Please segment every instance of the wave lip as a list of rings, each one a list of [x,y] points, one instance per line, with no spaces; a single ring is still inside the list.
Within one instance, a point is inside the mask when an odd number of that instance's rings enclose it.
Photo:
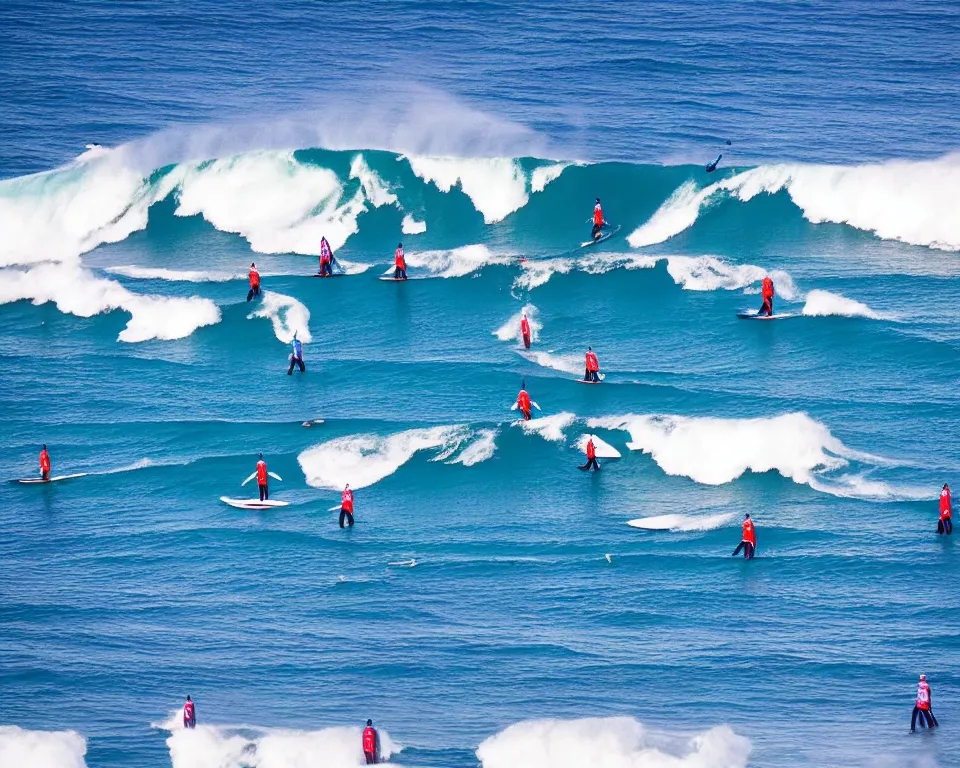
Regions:
[[[0,765],[12,768],[85,768],[86,739],[75,731],[46,731],[26,730],[16,726],[0,726]]]
[[[568,412],[561,413],[529,420],[517,421],[526,434],[536,434],[548,441],[559,442],[565,439],[564,430],[574,423],[576,418],[575,414]]]
[[[635,519],[627,522],[629,526],[646,530],[666,530],[676,532],[699,532],[717,529],[730,521],[735,513],[719,513],[711,515],[698,515],[668,514]]]
[[[96,277],[90,272],[73,263],[53,263],[36,266],[25,271],[11,269],[0,272],[0,304],[29,299],[37,306],[52,301],[61,312],[86,317],[115,310],[124,310],[132,315],[126,327],[119,335],[119,341],[138,342],[152,339],[171,340],[187,337],[200,327],[218,323],[221,318],[220,310],[214,302],[205,298],[166,297],[133,293],[115,281]]]
[[[483,768],[583,768],[588,765],[606,768],[745,768],[752,748],[749,740],[736,734],[727,726],[718,726],[693,736],[653,733],[635,719],[626,717],[568,720],[537,720],[517,723],[482,742],[476,752]]]
[[[865,304],[849,298],[823,290],[816,289],[809,292],[806,297],[806,302],[801,313],[807,316],[832,316],[861,317],[879,320],[895,320],[895,316],[878,313]]]
[[[496,254],[480,243],[447,250],[423,251],[406,254],[406,262],[408,266],[427,270],[432,277],[449,278],[461,277],[475,272],[487,265],[507,265],[513,263],[515,257],[511,254]],[[388,272],[393,271],[392,266]]]
[[[502,342],[515,341],[519,344],[523,343],[521,328],[522,317],[525,313],[529,322],[531,342],[536,342],[539,338],[539,334],[543,326],[537,319],[538,310],[534,305],[527,303],[520,312],[516,313],[493,333]]]
[[[308,343],[313,340],[309,328],[310,311],[303,304],[293,297],[270,291],[263,291],[259,307],[249,315],[247,319],[260,318],[267,318],[271,320],[275,336],[281,341],[288,344],[293,342],[294,333],[302,343]]]

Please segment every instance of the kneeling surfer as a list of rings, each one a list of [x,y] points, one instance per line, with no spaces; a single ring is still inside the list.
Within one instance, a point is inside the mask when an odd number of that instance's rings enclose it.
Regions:
[[[372,725],[372,720],[368,719],[362,735],[362,747],[367,765],[380,763],[380,748],[379,735]]]
[[[339,522],[339,527],[344,528],[345,519],[348,523],[348,527],[354,526],[353,507],[353,492],[347,483],[342,494],[342,501]]]
[[[749,513],[747,513],[742,527],[742,540],[735,550],[733,556],[738,555],[742,548],[745,559],[753,559],[756,547],[756,535],[753,522],[750,517]]]
[[[253,264],[252,262],[249,274],[250,289],[247,298],[247,302],[251,301],[254,296],[260,296],[260,276],[254,262]]]
[[[577,467],[583,471],[592,468],[594,472],[600,470],[600,466],[596,458],[596,451],[592,436],[589,436],[586,448],[587,461],[585,465]]]
[[[395,266],[394,279],[401,280],[407,280],[404,253],[402,242],[400,242],[395,252]]]
[[[950,535],[952,532],[952,521],[951,494],[947,483],[944,483],[940,496],[940,514],[938,524],[938,534],[943,534]]]
[[[297,337],[297,332],[295,332],[293,337],[292,346],[292,352],[290,356],[290,365],[288,371],[288,375],[292,375],[295,366],[299,366],[300,371],[301,373],[305,372],[305,366],[302,355],[302,343]]]

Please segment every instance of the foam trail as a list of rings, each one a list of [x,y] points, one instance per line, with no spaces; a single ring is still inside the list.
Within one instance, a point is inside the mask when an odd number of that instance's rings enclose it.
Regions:
[[[522,169],[516,161],[510,158],[473,158],[439,157],[408,155],[406,158],[415,174],[427,182],[432,182],[440,191],[447,192],[457,185],[470,198],[476,210],[482,214],[486,224],[502,221],[506,216],[522,207],[528,202],[527,183]]]
[[[313,487],[340,490],[348,483],[354,488],[367,487],[394,473],[420,450],[443,449],[437,458],[448,458],[471,434],[466,426],[440,426],[431,428],[413,429],[387,436],[366,434],[336,438],[308,449],[297,457],[309,485]]]
[[[392,193],[376,172],[369,168],[362,154],[358,154],[353,160],[350,169],[350,177],[360,181],[366,199],[376,208],[386,205],[396,205],[398,201],[397,196]]]
[[[197,297],[185,298],[144,295],[131,292],[115,281],[99,278],[75,264],[51,263],[39,265],[25,271],[11,269],[0,271],[0,304],[29,299],[37,306],[52,301],[61,312],[86,317],[116,310],[124,310],[132,315],[126,327],[119,335],[119,341],[138,342],[153,339],[170,340],[184,338],[199,328],[219,322],[222,316],[216,304],[208,299]]]
[[[627,717],[571,719],[519,722],[481,743],[476,752],[483,768],[606,768],[746,768],[751,749],[750,741],[736,734],[727,726],[719,726],[693,736],[652,733],[637,720]]]
[[[304,768],[359,768],[365,764],[362,748],[361,729],[352,727],[334,727],[311,731],[272,729],[244,726],[222,726],[200,725],[193,729],[184,729],[179,721],[181,716],[177,711],[167,722],[153,726],[171,732],[166,742],[169,750],[172,768]],[[379,729],[382,759],[387,760],[401,750],[385,730]]]
[[[189,166],[178,166],[170,175],[175,177],[179,204],[175,215],[182,216],[201,215],[220,231],[239,233],[247,240],[254,251],[271,254],[286,253],[319,254],[321,236],[326,236],[335,251],[357,230],[357,216],[366,210],[364,194],[360,189],[350,200],[342,201],[342,187],[336,174],[328,169],[298,162],[292,152],[257,151]]]
[[[559,163],[545,166],[540,166],[534,169],[530,178],[530,184],[531,192],[536,193],[543,192],[547,185],[557,179],[570,164],[568,163]]]
[[[608,459],[621,458],[621,454],[618,450],[595,435],[584,434],[578,440],[576,444],[577,448],[585,453],[588,441],[592,437],[597,458],[604,458]]]
[[[687,477],[704,485],[719,485],[732,482],[748,471],[760,473],[776,470],[784,477],[834,495],[878,500],[915,499],[916,489],[894,487],[878,481],[865,482],[862,475],[830,474],[847,467],[853,461],[868,465],[870,470],[895,464],[887,459],[850,449],[832,435],[827,427],[801,411],[768,418],[738,419],[652,415],[594,418],[586,422],[592,428],[621,429],[629,432],[631,440],[626,447],[650,455],[666,474]]]
[[[668,272],[676,284],[687,290],[708,291],[720,289],[729,290],[743,289],[760,282],[768,275],[773,279],[776,291],[779,296],[789,301],[796,300],[798,292],[789,274],[780,270],[769,271],[761,267],[748,264],[740,265],[732,264],[712,256],[704,255],[699,257],[676,256],[666,257]]]
[[[582,356],[574,354],[555,354],[551,352],[522,350],[518,350],[518,354],[538,365],[567,373],[581,375],[585,369],[585,362]]]
[[[425,233],[427,230],[427,226],[426,222],[416,220],[412,214],[406,214],[401,223],[401,230],[404,235],[412,235]]]
[[[721,513],[712,515],[701,515],[697,516],[678,514],[669,514],[638,519],[627,521],[630,526],[647,530],[666,530],[678,532],[697,532],[717,529],[728,523],[734,517],[733,513]]]
[[[492,333],[502,342],[515,341],[522,345],[521,319],[524,313],[526,313],[530,328],[531,343],[537,341],[543,326],[537,319],[537,308],[529,303],[524,306],[522,311],[514,315],[495,331]]]
[[[560,258],[545,260],[524,260],[521,265],[523,272],[513,281],[514,288],[532,290],[547,283],[554,274],[567,274],[576,267],[577,262],[572,259]]]
[[[475,244],[447,250],[417,252],[405,254],[407,266],[429,270],[432,277],[450,278],[468,275],[487,265],[507,265],[513,262],[515,256],[507,254],[494,254],[485,245]]]
[[[290,344],[295,333],[301,342],[308,343],[313,340],[309,328],[310,311],[303,304],[294,298],[286,295],[270,291],[263,291],[260,306],[249,315],[247,319],[260,318],[270,318],[275,335],[280,341]]]
[[[493,456],[496,450],[495,440],[497,435],[497,430],[480,430],[475,441],[466,446],[457,457],[448,461],[449,464],[461,464],[465,466],[472,466],[487,460]]]
[[[84,737],[73,731],[46,731],[26,730],[16,726],[0,726],[0,766],[6,766],[10,768],[85,768],[86,741]]]
[[[527,421],[520,421],[514,422],[520,425],[526,434],[536,434],[549,441],[558,442],[565,440],[564,430],[572,424],[576,418],[575,414],[567,412],[560,413]]]
[[[681,185],[651,218],[627,238],[631,246],[640,247],[662,242],[691,227],[703,209],[725,197],[732,197],[745,203],[760,193],[773,194],[785,190],[806,219],[813,223],[830,222],[844,224],[872,233],[881,238],[952,251],[960,249],[960,155],[955,154],[931,161],[893,161],[880,164],[844,166],[786,164],[761,166],[722,180],[699,190],[691,180]]]
[[[157,279],[175,282],[226,282],[247,278],[246,273],[213,272],[204,271],[175,270],[163,268],[151,268],[129,265],[104,268],[105,272],[135,279]]]
[[[863,303],[823,290],[812,290],[807,294],[806,302],[801,313],[808,316],[832,316],[836,315],[850,317],[862,317],[881,320],[893,320],[893,316],[883,315],[876,312]]]

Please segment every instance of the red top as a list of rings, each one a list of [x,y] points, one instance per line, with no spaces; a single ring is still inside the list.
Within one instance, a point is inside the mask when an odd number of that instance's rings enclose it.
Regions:
[[[527,412],[529,412],[531,407],[531,403],[529,395],[525,390],[521,390],[518,396],[517,403],[520,410]]]
[[[931,694],[929,684],[925,681],[921,681],[918,686],[916,705],[919,709],[926,710],[930,710],[931,700]]]
[[[595,226],[603,226],[604,219],[601,206],[598,202],[595,206],[593,217],[593,222]]]
[[[770,277],[765,277],[762,282],[762,298],[767,299],[773,298],[774,294],[774,288],[773,283]]]
[[[364,729],[362,739],[363,751],[369,753],[375,753],[376,749],[376,730],[372,727],[369,726]]]
[[[589,371],[599,371],[599,365],[597,356],[591,351],[586,352],[586,369]]]
[[[952,518],[951,500],[951,496],[949,488],[945,487],[941,492],[940,497],[940,520]]]
[[[596,455],[595,450],[595,446],[591,437],[588,441],[586,448],[586,454],[588,459],[594,459]]]
[[[523,336],[530,336],[530,328],[529,324],[528,319],[524,316],[521,321],[521,329]]]
[[[263,460],[259,460],[256,466],[258,484],[265,485],[267,484],[267,468],[265,463]]]
[[[51,467],[49,455],[46,449],[43,449],[40,454],[40,466],[41,470],[45,472],[49,472]]]
[[[397,248],[395,254],[395,266],[401,269],[405,269],[404,252],[402,248]]]
[[[258,287],[260,284],[260,279],[259,272],[255,268],[251,268],[249,275],[249,279],[251,288]]]
[[[194,703],[191,701],[187,701],[184,705],[183,711],[184,721],[192,721],[194,718]]]
[[[342,493],[342,509],[348,512],[353,512],[353,492],[349,489],[345,489]]]
[[[742,539],[744,542],[748,542],[756,548],[756,539],[754,525],[752,520],[748,519],[744,521],[742,529]]]

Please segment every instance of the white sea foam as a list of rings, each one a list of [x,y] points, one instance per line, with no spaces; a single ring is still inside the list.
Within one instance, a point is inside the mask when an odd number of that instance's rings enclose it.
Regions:
[[[448,250],[441,250],[406,253],[406,262],[409,267],[425,269],[434,277],[448,278],[468,275],[488,265],[505,265],[513,262],[515,256],[508,254],[494,254],[485,245],[475,244]]]
[[[576,444],[579,450],[585,452],[589,439],[592,437],[597,458],[621,458],[621,453],[615,448],[595,435],[583,434],[578,440]]]
[[[72,263],[47,263],[24,270],[11,269],[0,271],[0,304],[21,300],[30,300],[37,305],[53,301],[61,312],[87,317],[119,309],[130,313],[131,317],[118,339],[127,342],[137,342],[152,339],[172,340],[186,337],[201,327],[219,322],[221,315],[217,305],[208,299],[198,297],[184,298],[137,294],[128,290],[113,280],[100,278]]]
[[[362,154],[357,154],[351,163],[350,176],[360,181],[366,199],[376,208],[386,205],[397,205],[398,197],[392,193],[376,172],[369,168]]]
[[[292,343],[295,332],[300,342],[307,343],[313,341],[309,328],[310,311],[303,304],[293,297],[270,291],[263,291],[259,306],[247,318],[269,318],[272,322],[274,333],[279,340],[285,343]]]
[[[469,443],[456,457],[446,462],[450,464],[461,464],[465,466],[472,466],[487,460],[493,456],[496,450],[496,430],[485,429],[478,432],[474,441]]]
[[[557,179],[570,164],[568,163],[558,163],[545,166],[540,166],[534,169],[530,178],[530,184],[531,192],[536,193],[543,192],[547,185]]]
[[[649,454],[666,474],[687,477],[704,485],[720,485],[734,481],[748,471],[762,473],[773,470],[794,481],[834,495],[886,500],[915,498],[915,489],[895,487],[879,481],[866,481],[863,474],[837,473],[855,461],[867,467],[866,471],[897,464],[882,457],[850,449],[834,436],[826,426],[801,411],[768,418],[734,419],[664,415],[634,415],[588,419],[587,424],[593,428],[622,429],[630,433],[629,449]]]
[[[638,247],[663,242],[693,225],[702,209],[726,197],[732,197],[745,202],[762,193],[772,194],[785,190],[806,219],[814,223],[830,222],[846,224],[873,233],[881,238],[947,250],[960,250],[960,155],[955,154],[931,161],[897,161],[857,166],[793,165],[764,165],[722,180],[699,190],[691,180],[681,185],[650,219],[627,238],[631,246]]]
[[[358,727],[334,727],[311,731],[272,729],[244,726],[225,726],[199,725],[193,729],[184,729],[180,721],[181,715],[178,711],[165,723],[154,726],[171,732],[166,742],[169,750],[172,768],[320,768],[359,768],[365,764],[362,748],[362,730]],[[382,758],[386,760],[401,750],[384,729],[378,729]]]
[[[585,370],[585,356],[574,354],[556,354],[551,351],[527,350],[518,350],[518,354],[538,365],[571,374],[582,374]]]
[[[806,297],[806,302],[802,310],[804,315],[813,316],[831,316],[836,315],[850,317],[862,317],[881,320],[894,320],[894,316],[877,313],[865,304],[849,298],[823,290],[811,290]]]
[[[736,734],[728,726],[719,726],[693,736],[651,732],[635,719],[626,717],[572,719],[570,720],[536,720],[517,723],[481,743],[476,753],[483,768],[640,768],[745,768],[751,751],[750,741]]]
[[[307,483],[314,487],[341,490],[347,482],[354,488],[367,487],[394,473],[419,451],[440,449],[436,459],[446,459],[470,438],[470,429],[460,425],[413,429],[390,435],[363,434],[341,437],[322,443],[303,452],[297,458],[306,478]]]
[[[575,268],[577,263],[574,259],[562,258],[543,260],[524,260],[521,264],[521,273],[514,281],[514,288],[532,290],[547,283],[554,274],[566,274]]]
[[[26,730],[16,726],[0,726],[0,766],[11,768],[85,768],[86,741],[84,737],[73,731],[48,731]]]
[[[758,266],[748,264],[736,265],[708,255],[694,257],[682,256],[665,256],[668,272],[676,284],[687,290],[710,291],[719,289],[730,290],[739,290],[760,282],[768,275],[772,278],[777,294],[788,301],[796,300],[798,292],[789,274],[780,270],[770,271]]]
[[[237,273],[204,271],[176,270],[163,268],[140,267],[131,265],[122,266],[105,267],[106,272],[136,279],[157,279],[175,282],[227,282],[235,280],[247,278],[247,273],[241,272]]]
[[[510,158],[475,158],[441,157],[409,155],[406,159],[414,173],[427,182],[432,182],[440,191],[447,192],[457,186],[470,198],[476,210],[483,215],[486,224],[498,222],[527,203],[528,199],[525,176],[518,162]]]
[[[412,214],[406,214],[401,223],[401,230],[403,234],[408,235],[422,234],[427,231],[427,226],[426,222],[416,220]]]
[[[529,420],[514,422],[520,425],[525,433],[538,435],[547,441],[559,442],[565,439],[564,430],[572,424],[576,418],[575,414],[566,412]]]
[[[733,513],[720,513],[711,515],[697,515],[669,514],[636,519],[628,521],[630,526],[647,530],[667,530],[680,532],[704,531],[717,529],[730,522],[734,515]]]
[[[542,329],[542,323],[537,320],[538,310],[534,305],[527,303],[520,312],[516,313],[493,333],[499,340],[504,342],[515,341],[521,345],[523,342],[521,327],[522,316],[526,313],[530,329],[531,342],[538,341],[539,333]]]

